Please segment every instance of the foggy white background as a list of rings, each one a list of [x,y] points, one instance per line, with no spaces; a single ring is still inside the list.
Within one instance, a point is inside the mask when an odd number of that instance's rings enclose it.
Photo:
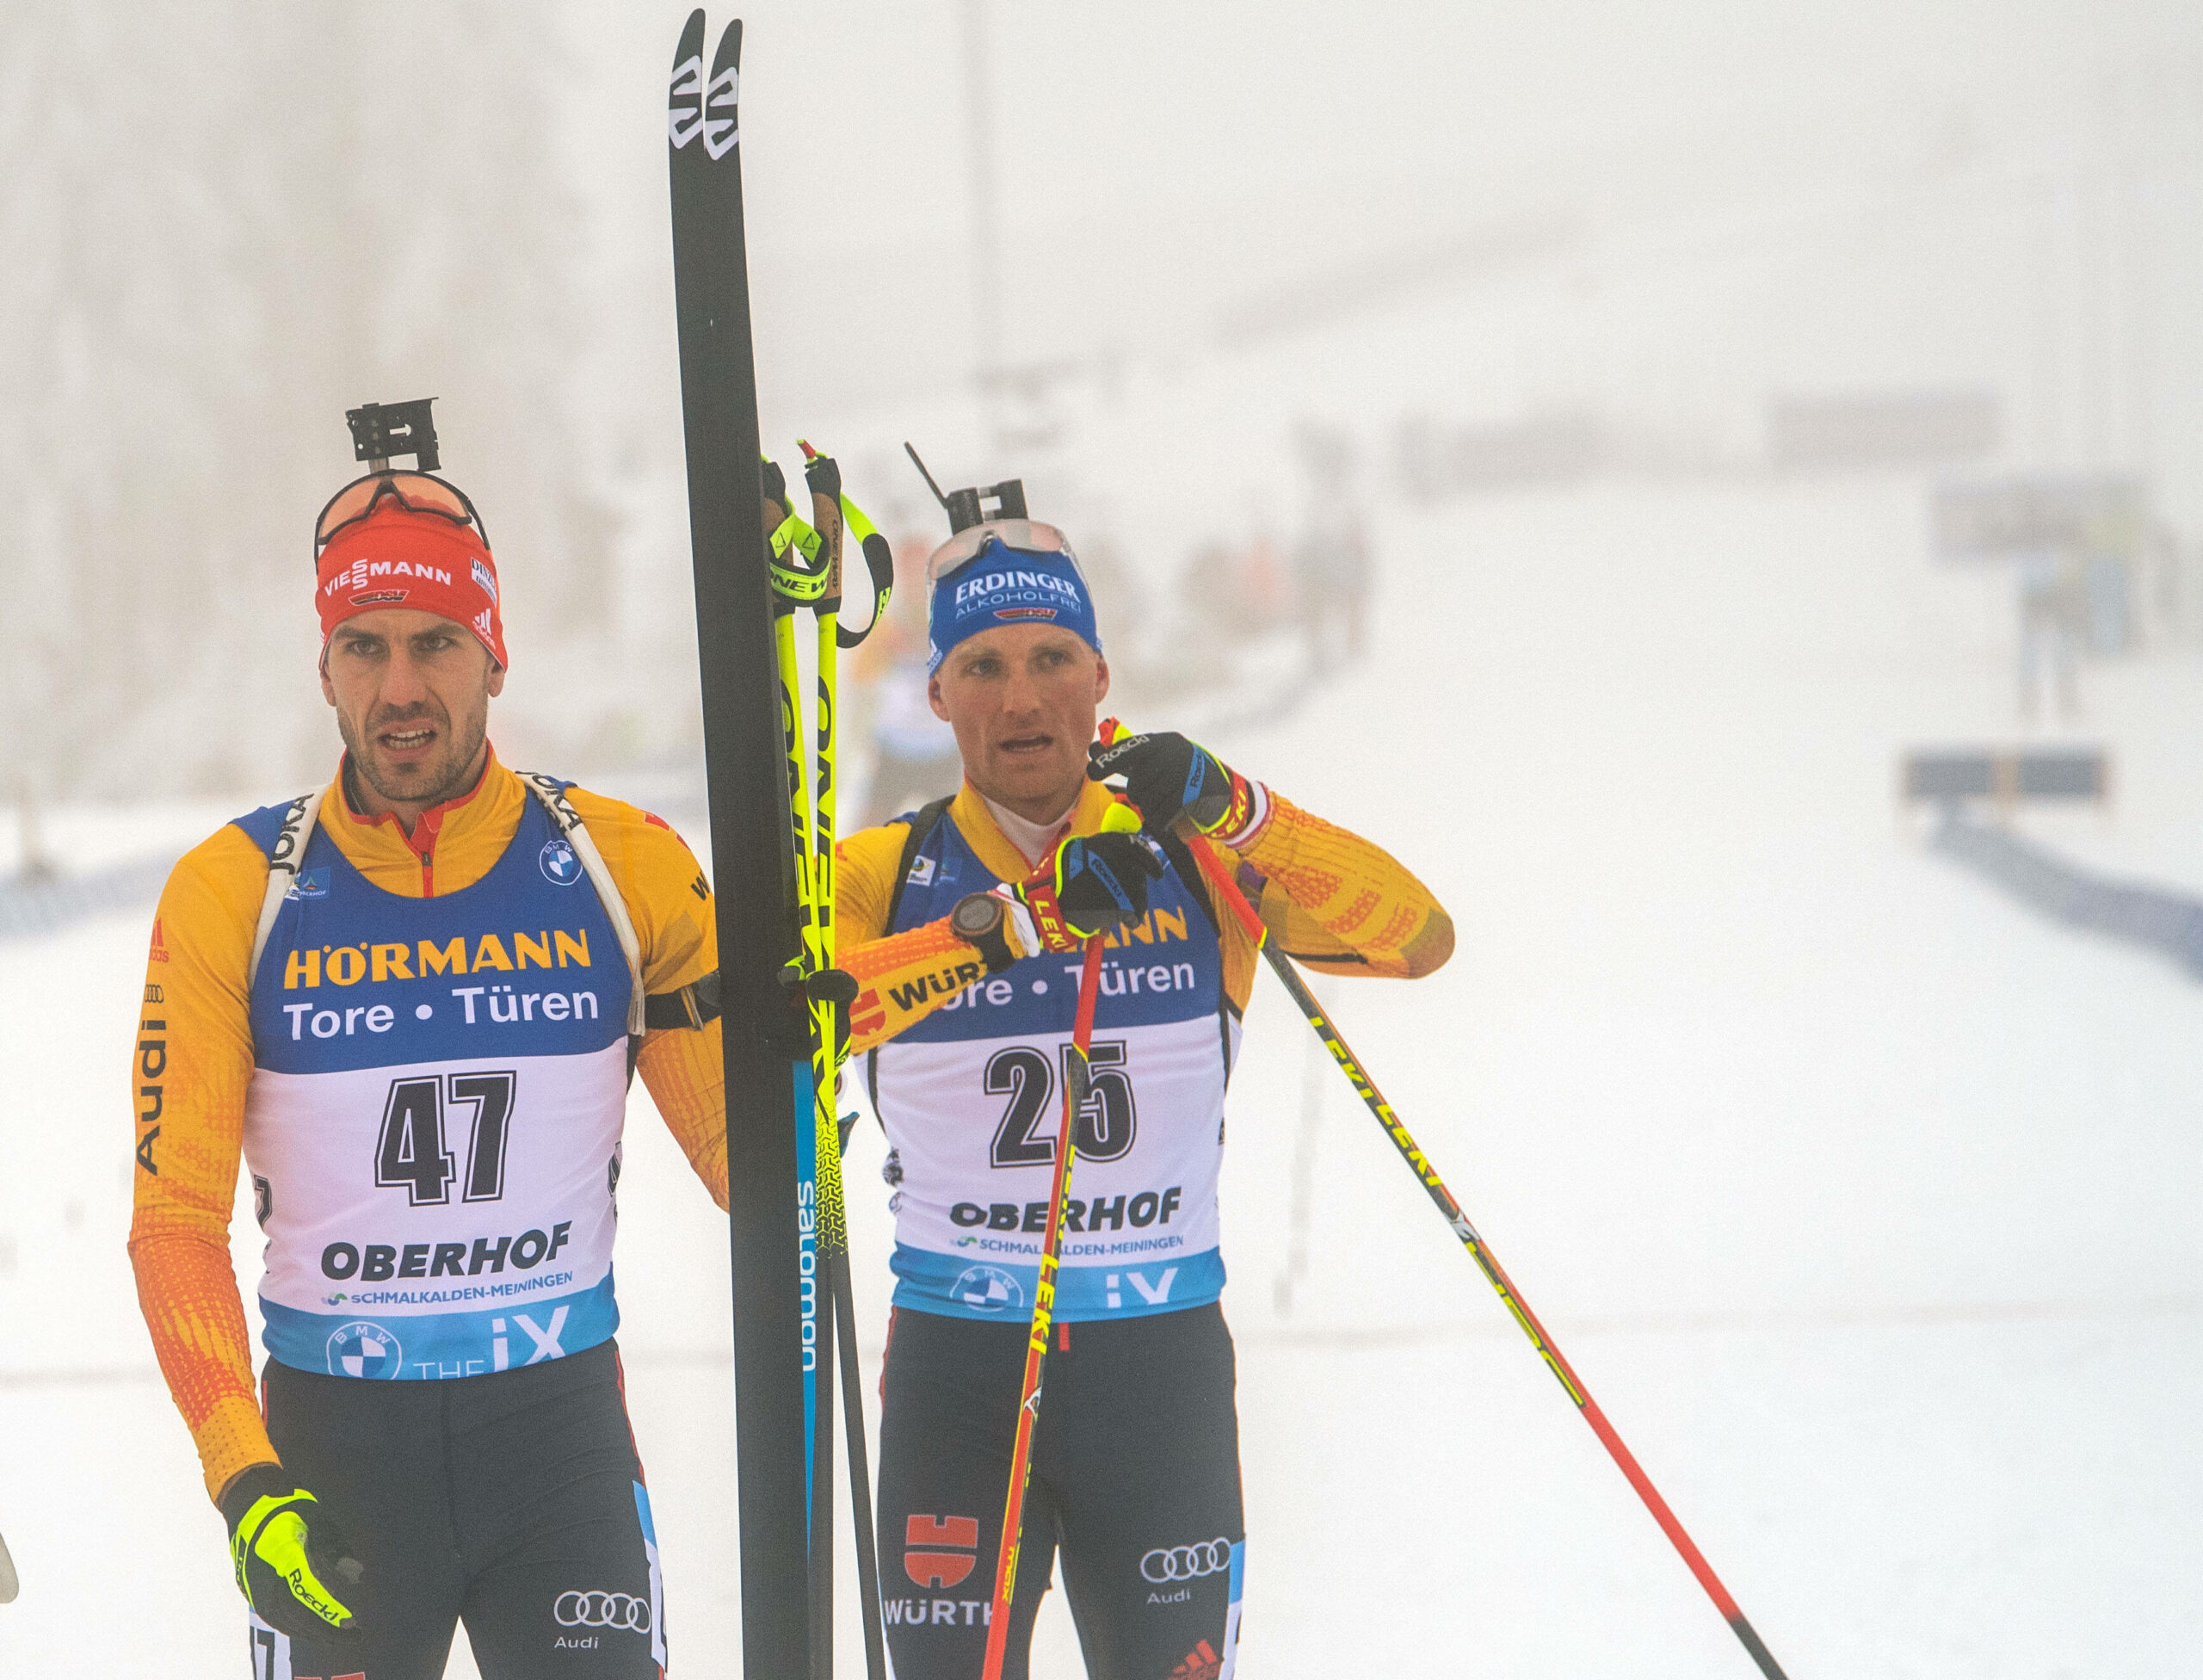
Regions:
[[[2089,740],[2115,756],[2106,811],[2021,815],[2021,828],[2086,867],[2203,896],[2203,15],[2187,5],[1017,7],[750,8],[741,130],[766,447],[818,442],[889,530],[937,530],[904,437],[953,485],[1022,474],[1035,511],[1117,558],[1126,667],[1211,666],[1206,684],[1127,688],[1137,722],[1225,720],[1206,738],[1253,775],[1396,849],[1454,910],[1461,954],[1425,985],[1336,988],[1345,1028],[1793,1677],[2181,1675],[2203,1646],[2203,1480],[2191,1420],[2203,1359],[2196,984],[2159,956],[2057,929],[1921,847],[1891,800],[1897,754],[1924,742]],[[0,750],[0,798],[68,875],[177,853],[233,813],[325,779],[336,743],[312,679],[311,518],[352,469],[344,408],[435,394],[447,472],[482,507],[501,562],[515,664],[492,732],[503,756],[646,796],[700,840],[698,726],[663,138],[663,77],[686,8],[651,5],[287,7],[219,3],[0,11],[0,690],[18,725]],[[1290,1010],[1264,980],[1234,1091],[1225,1208],[1250,1510],[1247,1673],[1743,1674],[1750,1666],[1348,1094],[1321,1084]],[[0,944],[0,1517],[26,1588],[0,1615],[0,1671],[241,1672],[241,1625],[187,1438],[154,1372],[122,1256],[130,1178],[125,1066],[147,905]],[[2083,664],[2078,718],[2021,719],[2009,571],[1936,562],[1926,510],[1940,466],[1776,473],[1767,460],[1771,398],[1959,390],[1994,394],[2000,442],[1965,472],[2111,472],[2144,479],[2169,540],[2171,593],[2126,654]],[[721,1231],[639,1097],[620,1270],[638,1427],[662,1522],[679,1671],[736,1668],[728,1380]],[[1182,570],[1199,553],[1293,544],[1311,522],[1304,426],[1348,440],[1375,616],[1362,661],[1277,689],[1279,637],[1204,654]],[[1592,416],[1614,453],[1579,482],[1411,497],[1411,438],[1557,414]],[[884,1305],[886,1226],[871,1133],[851,1152],[861,1304]],[[1316,1142],[1305,1281],[1284,1308],[1292,1151]],[[993,219],[974,226],[971,63],[977,22]],[[1076,1673],[1067,1621],[1052,1601],[1036,1671]]]
[[[2161,506],[2192,518],[2197,441],[2199,123],[2195,29],[2184,7],[1736,7],[1018,8],[982,12],[993,231],[972,225],[967,9],[947,6],[763,8],[750,15],[743,113],[762,412],[771,448],[813,431],[854,462],[860,493],[915,520],[926,510],[896,444],[910,435],[957,483],[1022,472],[1041,500],[1099,502],[1130,563],[1163,576],[1205,539],[1293,519],[1292,420],[1348,428],[1378,496],[1404,418],[1496,420],[1580,406],[1686,456],[1749,457],[1771,393],[1961,386],[2001,395],[2009,457],[2021,465],[2154,469]],[[310,683],[309,520],[351,467],[344,407],[435,393],[448,470],[485,510],[521,634],[503,726],[513,748],[598,763],[694,751],[680,438],[661,137],[643,114],[679,6],[285,8],[218,3],[11,10],[0,31],[9,271],[0,281],[0,467],[15,509],[0,585],[15,634],[8,690],[49,725],[9,750],[15,780],[70,798],[258,789],[320,769],[329,735]],[[1046,399],[973,401],[978,368],[1054,373]],[[994,447],[1040,421],[1054,447]]]

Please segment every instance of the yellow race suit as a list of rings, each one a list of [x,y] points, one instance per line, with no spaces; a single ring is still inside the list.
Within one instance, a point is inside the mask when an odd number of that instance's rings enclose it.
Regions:
[[[1039,1274],[1080,966],[1077,954],[1035,954],[990,976],[978,950],[954,934],[947,913],[960,897],[1024,878],[1032,868],[969,783],[916,845],[909,821],[854,834],[838,849],[839,960],[859,982],[851,1031],[891,1146],[898,1306],[972,1319],[1022,1315]],[[1259,954],[1256,945],[1219,905],[1190,854],[1173,842],[1170,864],[1149,890],[1147,916],[1106,938],[1089,1061],[1089,1099],[1075,1121],[1076,1155],[1052,1315],[1064,1324],[1154,1315],[1214,1301],[1224,1282],[1215,1192],[1223,1146],[1224,1098]],[[1451,954],[1453,923],[1428,889],[1381,849],[1270,794],[1267,815],[1224,854],[1274,942],[1296,960],[1327,973],[1408,978],[1430,973]],[[1112,795],[1089,782],[1068,818],[1073,835],[1097,833]]]
[[[160,1368],[196,1443],[211,1497],[248,1466],[277,1460],[256,1404],[245,1321],[230,1251],[229,1226],[256,1081],[268,1089],[267,1043],[256,1056],[251,953],[269,877],[268,851],[244,826],[230,824],[182,858],[167,882],[155,917],[132,1074],[137,1166],[129,1252]],[[342,771],[319,800],[315,844],[334,843],[336,870],[398,900],[435,900],[463,893],[514,862],[523,821],[540,822],[526,785],[492,755],[472,792],[424,812],[409,836],[391,816],[360,817],[346,800]],[[455,902],[437,941],[339,947],[324,970],[322,949],[268,950],[259,966],[261,991],[352,1005],[311,1011],[293,1004],[288,1034],[311,1050],[312,1036],[388,1029],[392,1010],[371,1008],[373,984],[337,996],[329,984],[420,975],[460,980],[447,1016],[484,1023],[528,981],[533,930],[474,929],[465,905]],[[643,990],[652,996],[681,991],[717,968],[711,890],[684,842],[657,817],[571,787],[566,794],[608,868],[636,935]],[[721,1208],[727,1190],[720,1026],[704,1027],[650,1030],[634,1065],[698,1176]],[[491,1271],[508,1273],[506,1262],[564,1240],[563,1232],[495,1251]],[[351,1257],[321,1268],[332,1279],[361,1276],[357,1245],[334,1244]],[[544,879],[578,867],[545,844]],[[555,945],[558,966],[592,960],[569,939]],[[595,974],[624,961],[600,932]],[[464,1272],[463,1262],[443,1252],[436,1249],[436,1269]],[[418,1147],[410,1132],[391,1146],[413,1162]],[[598,1103],[617,1105],[624,1082],[614,1077]],[[595,1117],[616,1141],[619,1114]],[[382,1273],[422,1274],[393,1259]],[[270,1275],[283,1259],[270,1240]],[[559,1017],[580,1011],[560,997]]]

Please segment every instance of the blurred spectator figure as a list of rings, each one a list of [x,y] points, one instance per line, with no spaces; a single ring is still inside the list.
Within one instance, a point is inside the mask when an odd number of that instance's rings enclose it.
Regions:
[[[1362,510],[1355,489],[1355,449],[1348,433],[1304,422],[1295,439],[1307,476],[1310,506],[1307,521],[1293,553],[1293,572],[1300,617],[1307,637],[1311,667],[1318,673],[1359,657],[1364,645],[1367,601],[1374,583]]]
[[[16,780],[16,806],[19,831],[19,857],[14,878],[16,884],[36,885],[52,880],[59,874],[46,853],[41,839],[37,797],[28,775],[19,775]]]
[[[1179,597],[1198,645],[1213,648],[1253,639],[1292,620],[1293,608],[1290,580],[1273,544],[1267,537],[1258,536],[1237,547],[1219,540],[1205,543],[1193,553],[1179,573]]]
[[[1108,602],[1105,641],[1113,671],[1113,686],[1125,676],[1124,666],[1137,660],[1136,652],[1149,628],[1149,605],[1142,578],[1124,562],[1116,543],[1103,526],[1103,516],[1082,516],[1071,534],[1077,557],[1096,602]]]
[[[875,750],[861,826],[877,826],[960,788],[963,774],[953,729],[932,712],[929,696],[925,566],[933,545],[925,537],[904,537],[895,543],[896,587],[888,617],[855,654],[853,671]]]
[[[2021,718],[2031,723],[2037,721],[2046,689],[2054,690],[2058,717],[2068,723],[2080,717],[2077,673],[2079,655],[2089,633],[2092,607],[2088,576],[2081,557],[2063,546],[2033,548],[2019,554],[2016,567],[2020,627],[2018,676]]]

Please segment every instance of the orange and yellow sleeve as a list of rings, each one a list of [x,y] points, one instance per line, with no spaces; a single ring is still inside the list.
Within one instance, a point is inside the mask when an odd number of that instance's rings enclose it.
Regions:
[[[241,1152],[245,1096],[253,1072],[247,967],[268,874],[264,855],[243,831],[231,825],[184,856],[166,883],[154,923],[131,1076],[136,1125],[133,1211],[128,1247],[143,1312],[164,1379],[199,1449],[207,1492],[215,1499],[235,1474],[256,1463],[277,1461],[256,1400],[248,1333],[228,1240]]]
[[[850,1008],[850,1055],[862,1054],[923,1018],[964,987],[986,978],[985,963],[976,948],[953,932],[947,917],[890,936],[886,932],[889,906],[909,824],[893,823],[851,835],[836,846],[836,912],[840,937],[836,960],[858,983],[859,995]]]
[[[1454,940],[1451,918],[1426,886],[1381,848],[1272,794],[1268,820],[1237,856],[1238,879],[1280,948],[1315,969],[1337,973],[1414,979],[1435,971],[1450,957]],[[978,951],[953,933],[946,918],[886,936],[887,912],[909,825],[898,823],[854,834],[837,847],[837,912],[842,935],[840,964],[856,979],[861,992],[851,1010],[851,1053],[861,1053],[903,1032],[986,973]],[[1256,948],[1227,913],[1219,915],[1225,990],[1234,1009],[1244,1009],[1260,960]],[[968,788],[949,815],[998,875],[1018,866],[1008,843],[979,820]],[[1097,832],[1112,796],[1089,783],[1071,819],[1074,833]]]
[[[663,821],[630,805],[573,787],[568,794],[620,892],[641,947],[644,987],[649,994],[670,993],[700,979],[718,967],[715,911],[709,884],[686,842]],[[728,1204],[722,1026],[716,1018],[700,1031],[685,1027],[648,1031],[639,1055],[636,1069],[693,1169],[722,1210]]]
[[[1240,882],[1262,917],[1274,942],[1297,961],[1325,973],[1414,979],[1433,973],[1448,960],[1454,946],[1453,920],[1426,886],[1382,848],[1292,804],[1271,791],[1271,817],[1250,843],[1237,849]]]

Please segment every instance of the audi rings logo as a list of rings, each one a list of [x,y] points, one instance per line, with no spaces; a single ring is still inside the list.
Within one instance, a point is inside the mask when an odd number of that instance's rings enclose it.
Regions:
[[[1142,1576],[1152,1584],[1195,1580],[1229,1569],[1233,1543],[1220,1536],[1207,1543],[1149,1550],[1142,1558],[1140,1566]]]
[[[651,1628],[651,1607],[646,1599],[617,1592],[570,1590],[561,1594],[554,1604],[554,1615],[560,1626],[602,1628],[646,1633]]]

